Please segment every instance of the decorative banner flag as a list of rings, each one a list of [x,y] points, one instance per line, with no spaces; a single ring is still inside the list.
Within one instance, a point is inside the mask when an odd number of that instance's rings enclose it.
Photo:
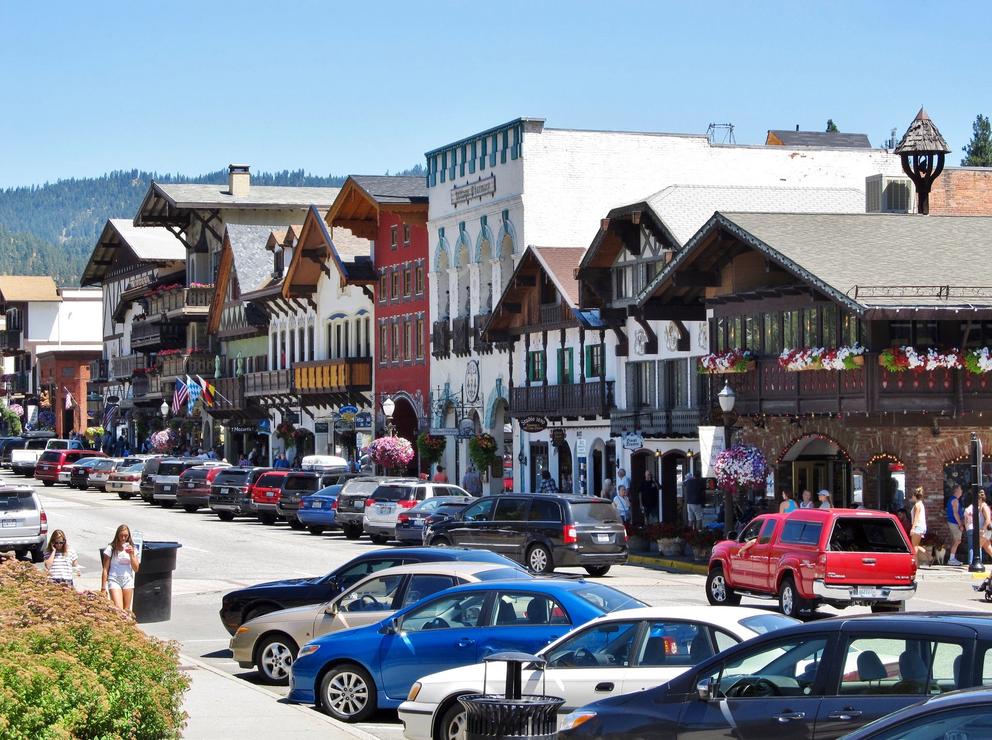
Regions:
[[[196,402],[200,397],[202,390],[201,386],[193,381],[187,374],[186,381],[188,392],[187,411],[191,415]]]
[[[173,414],[178,414],[179,411],[182,405],[189,397],[189,391],[187,386],[181,379],[177,377],[174,393],[172,408]]]
[[[65,410],[71,410],[74,404],[74,400],[71,393],[67,388],[63,387],[63,389],[66,395],[65,398]]]
[[[119,410],[118,404],[108,404],[105,409],[102,422],[102,426],[106,429],[108,429]]]
[[[202,390],[202,399],[205,406],[210,407],[214,406],[216,391],[216,387],[204,379],[199,375],[195,376]]]

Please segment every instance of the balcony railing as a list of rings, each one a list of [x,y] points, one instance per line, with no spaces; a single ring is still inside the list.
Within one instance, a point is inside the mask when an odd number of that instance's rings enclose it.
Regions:
[[[456,355],[468,355],[470,352],[470,347],[471,331],[468,317],[462,317],[453,319],[451,332],[452,338],[452,347],[451,352]]]
[[[30,374],[26,372],[20,372],[16,373],[3,375],[3,381],[9,393],[25,393],[29,392],[30,382]]]
[[[148,372],[135,375],[132,381],[132,394],[135,401],[162,399],[163,395],[163,389],[161,376],[156,372]],[[171,401],[172,394],[174,389],[171,385],[165,392]]]
[[[173,319],[184,319],[207,318],[214,290],[214,288],[177,288],[155,296],[148,299],[146,313],[152,320]]]
[[[147,356],[141,353],[133,353],[133,354],[111,358],[109,362],[109,376],[114,379],[118,379],[130,377],[136,370],[147,369]]]
[[[294,367],[294,389],[299,395],[358,392],[371,390],[372,368],[372,358],[355,358],[353,359],[337,359],[298,363]]]
[[[171,377],[183,375],[192,375],[212,376],[215,372],[215,356],[204,353],[197,353],[193,354],[173,354],[157,358],[157,364],[164,383]]]
[[[133,324],[131,336],[131,346],[135,348],[146,348],[150,350],[161,348],[174,348],[184,343],[186,339],[186,330],[184,326],[177,324],[166,324],[149,321],[143,321]]]
[[[552,417],[607,416],[613,404],[614,392],[614,381],[607,381],[601,385],[598,381],[581,384],[513,387],[510,400],[510,414],[517,417],[532,415]]]
[[[245,407],[244,396],[245,377],[226,377],[208,380],[216,388],[214,403],[210,410],[211,415],[241,411]]]
[[[561,303],[553,304],[540,304],[540,319],[542,327],[547,328],[558,328],[560,325],[572,322],[573,318],[571,311],[568,307]]]
[[[663,436],[692,437],[698,436],[698,428],[705,413],[704,409],[689,407],[678,407],[670,409],[660,409],[645,407],[638,409],[615,409],[610,413],[611,433],[618,435],[626,432],[639,431],[643,433]]]
[[[108,361],[104,359],[100,359],[89,362],[89,381],[105,381],[109,379],[108,372]]]
[[[9,352],[16,352],[21,350],[21,333],[20,329],[12,329],[8,327],[6,330],[0,331],[0,351]]]
[[[244,392],[245,396],[287,396],[292,395],[293,391],[292,385],[293,375],[291,370],[283,369],[249,373],[244,376],[245,383]]]
[[[448,319],[442,319],[433,322],[431,340],[431,352],[434,357],[447,357],[450,353],[451,331],[450,324]]]

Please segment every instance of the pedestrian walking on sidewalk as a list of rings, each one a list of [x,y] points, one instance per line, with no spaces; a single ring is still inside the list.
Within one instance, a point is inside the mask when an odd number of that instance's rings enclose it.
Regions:
[[[73,587],[75,572],[78,566],[77,552],[68,546],[65,533],[60,529],[54,531],[51,536],[45,554],[44,564],[49,577],[54,582]]]
[[[627,527],[631,521],[631,505],[628,496],[626,487],[620,485],[617,490],[617,494],[613,499],[613,504],[617,511],[621,519],[622,523]]]
[[[555,482],[552,478],[548,470],[543,470],[541,474],[541,481],[538,492],[544,494],[553,494],[558,493],[558,488]]]
[[[443,466],[438,464],[436,467],[436,471],[433,477],[433,482],[444,483],[448,483],[448,477]]]
[[[130,530],[127,525],[121,524],[117,529],[113,540],[102,552],[102,569],[101,588],[108,596],[115,606],[126,611],[133,613],[132,607],[135,575],[140,566],[137,552],[132,542]]]
[[[911,519],[911,527],[910,534],[914,552],[918,552],[921,548],[921,542],[927,531],[925,507],[923,501],[924,493],[922,487],[917,487],[914,492],[913,496],[915,502],[912,508]]]
[[[483,485],[480,473],[479,473],[471,462],[463,477],[462,486],[467,492],[476,497],[482,496],[483,492]]]
[[[963,515],[960,502],[962,490],[960,485],[955,485],[951,496],[948,500],[946,510],[946,519],[950,537],[948,565],[954,566],[963,565],[956,556],[960,545],[965,527]]]

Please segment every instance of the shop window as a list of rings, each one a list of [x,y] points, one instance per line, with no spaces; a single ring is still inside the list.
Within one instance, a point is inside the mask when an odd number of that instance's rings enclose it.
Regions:
[[[587,379],[601,377],[603,370],[603,357],[602,352],[603,348],[601,344],[595,344],[585,347],[585,375]]]
[[[784,348],[793,349],[801,347],[800,332],[800,311],[788,311],[783,313],[783,322],[782,339]]]
[[[546,366],[545,353],[542,349],[537,351],[531,351],[528,353],[527,370],[527,380],[530,382],[544,382],[546,374]]]
[[[764,315],[763,319],[764,339],[764,353],[778,355],[783,351],[782,338],[781,313],[775,312]]]

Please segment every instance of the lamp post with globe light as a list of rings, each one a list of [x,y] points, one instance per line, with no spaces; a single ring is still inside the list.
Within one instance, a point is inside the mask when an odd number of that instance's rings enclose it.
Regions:
[[[731,450],[731,440],[733,419],[732,415],[736,400],[736,394],[725,380],[725,386],[718,394],[718,401],[721,409],[724,429],[724,449]],[[725,535],[728,536],[733,529],[734,523],[733,493],[729,490],[724,490],[724,517]]]
[[[393,421],[393,414],[395,410],[395,403],[391,397],[387,397],[382,403],[382,409],[386,419],[386,430],[387,436],[393,437],[396,436],[396,430]]]

